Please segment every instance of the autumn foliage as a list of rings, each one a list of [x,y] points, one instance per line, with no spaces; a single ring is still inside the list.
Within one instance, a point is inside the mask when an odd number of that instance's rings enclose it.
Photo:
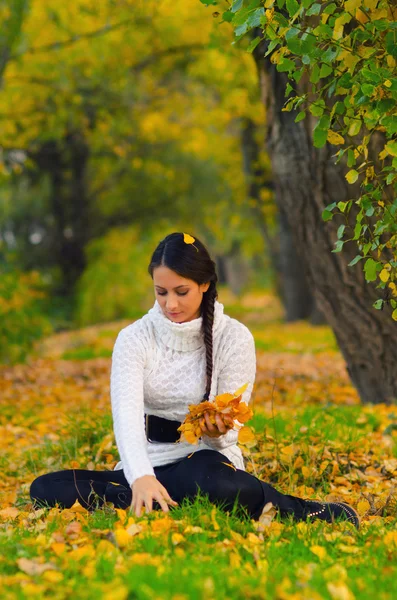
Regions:
[[[248,384],[246,384],[233,393],[225,393],[216,396],[213,402],[207,401],[189,406],[189,412],[183,423],[178,429],[181,433],[181,441],[186,441],[192,444],[197,444],[202,434],[202,429],[205,425],[204,413],[208,412],[211,423],[216,424],[215,417],[217,413],[222,417],[227,416],[234,421],[237,420],[234,428],[239,430],[239,439],[248,439],[249,435],[246,430],[250,431],[250,429],[245,427],[241,428],[241,424],[246,423],[254,414],[247,404],[242,401],[242,395],[247,388]]]

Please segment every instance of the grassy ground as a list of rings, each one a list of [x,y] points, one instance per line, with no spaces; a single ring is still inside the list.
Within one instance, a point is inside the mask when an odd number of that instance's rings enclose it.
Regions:
[[[58,335],[45,341],[28,364],[0,369],[2,400],[0,411],[1,482],[0,535],[0,586],[2,597],[12,599],[36,598],[127,599],[162,599],[167,600],[251,598],[306,600],[391,599],[397,597],[397,511],[394,493],[397,480],[397,407],[360,406],[355,390],[351,387],[330,329],[303,324],[283,325],[279,304],[269,295],[250,295],[237,302],[225,294],[220,297],[229,314],[244,321],[252,329],[257,343],[258,371],[253,397],[255,441],[243,447],[248,470],[284,492],[309,498],[345,500],[357,508],[363,519],[359,532],[347,523],[334,524],[281,522],[277,517],[267,526],[220,511],[201,499],[177,509],[167,516],[159,512],[138,519],[110,504],[90,514],[76,503],[70,510],[47,509],[32,511],[29,495],[30,482],[41,473],[67,468],[112,469],[119,458],[112,433],[109,393],[110,354],[116,334],[127,323],[116,323]]]

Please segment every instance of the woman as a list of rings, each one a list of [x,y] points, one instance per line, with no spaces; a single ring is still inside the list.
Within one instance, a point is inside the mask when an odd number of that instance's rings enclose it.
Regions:
[[[139,517],[143,508],[149,513],[156,505],[166,512],[185,498],[194,498],[199,490],[213,502],[229,511],[237,503],[252,519],[259,519],[265,505],[271,501],[282,516],[291,515],[297,520],[316,519],[331,521],[340,517],[359,525],[357,513],[348,505],[341,503],[322,503],[282,494],[270,485],[247,473],[232,421],[217,415],[214,425],[206,413],[202,436],[197,447],[179,440],[178,428],[188,412],[188,406],[226,392],[233,392],[246,383],[250,384],[243,395],[243,401],[249,402],[255,378],[256,362],[253,336],[243,324],[225,315],[217,297],[215,264],[202,243],[187,234],[173,233],[160,242],[153,254],[148,270],[153,280],[156,300],[154,305],[145,316],[120,331],[113,350],[111,377],[111,400],[115,438],[121,459],[114,471],[66,470],[42,475],[33,481],[30,492],[34,505],[60,506],[69,507],[77,500],[88,509],[103,505],[104,500],[113,502],[115,507],[131,507]]]

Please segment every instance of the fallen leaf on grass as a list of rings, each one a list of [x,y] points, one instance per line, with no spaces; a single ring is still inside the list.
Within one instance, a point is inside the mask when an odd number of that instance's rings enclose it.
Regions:
[[[20,570],[29,575],[40,575],[48,570],[56,570],[57,568],[55,564],[49,563],[39,563],[37,560],[24,558],[20,558],[17,560],[17,564]]]
[[[321,546],[317,545],[313,545],[310,547],[310,551],[317,556],[320,560],[324,560],[327,556],[327,552],[325,548]]]
[[[271,502],[269,502],[265,504],[265,505],[259,518],[259,522],[262,526],[266,527],[270,526],[272,521],[277,513],[277,510]]]
[[[20,511],[17,508],[13,507],[8,507],[1,510],[0,511],[0,518],[5,520],[8,519],[14,519],[18,516]]]

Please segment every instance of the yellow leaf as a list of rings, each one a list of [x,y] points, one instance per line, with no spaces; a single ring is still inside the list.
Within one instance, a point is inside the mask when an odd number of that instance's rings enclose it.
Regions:
[[[318,545],[314,545],[310,547],[310,551],[314,554],[321,560],[322,560],[327,557],[327,552],[325,548],[321,546]]]
[[[115,508],[119,521],[120,521],[124,524],[127,518],[127,514],[126,510],[118,508]]]
[[[125,529],[121,528],[116,528],[114,532],[114,535],[117,543],[119,547],[123,548],[124,547],[132,540],[132,537]]]
[[[392,86],[392,82],[388,79],[384,81],[384,85],[388,88],[390,88]]]
[[[311,473],[311,470],[306,466],[302,466],[302,473],[305,478],[306,478],[310,477]]]
[[[211,521],[215,531],[217,531],[221,528],[220,527],[216,520],[216,507],[214,507],[211,512]]]
[[[396,321],[397,321],[397,309],[395,309],[392,314],[392,319]]]
[[[345,177],[348,182],[348,183],[352,184],[357,181],[359,173],[354,169],[351,169],[346,175]]]
[[[53,552],[58,556],[62,555],[66,550],[66,544],[62,542],[55,542],[50,546]]]
[[[184,242],[187,244],[193,244],[195,242],[195,238],[188,234],[184,233],[183,234],[184,238]]]
[[[176,532],[172,534],[171,539],[173,544],[176,545],[180,544],[181,542],[185,541],[185,537],[181,534]]]
[[[10,507],[0,510],[0,518],[3,519],[15,519],[19,514],[19,510],[15,507]]]
[[[44,572],[42,577],[47,581],[48,581],[52,583],[58,583],[63,580],[63,574],[57,571],[53,570],[49,570],[45,572]]]
[[[268,23],[271,23],[273,21],[274,13],[274,8],[270,9],[265,10],[265,15]]]
[[[327,585],[328,590],[331,596],[332,600],[354,600],[355,597],[344,582],[340,581],[338,582],[328,582]]]
[[[382,282],[386,283],[389,279],[390,278],[390,274],[388,270],[384,269],[383,268],[379,275],[380,278]]]
[[[337,145],[342,144],[346,141],[344,139],[340,134],[329,129],[328,131],[327,140],[330,144]]]
[[[243,394],[246,390],[248,386],[248,383],[246,383],[237,390],[234,394],[235,397],[237,397]]]
[[[291,444],[291,445],[283,447],[281,450],[282,453],[288,456],[292,456],[297,452],[297,448],[295,445]]]
[[[238,441],[240,444],[244,444],[255,440],[255,435],[251,428],[247,426],[241,428],[238,434]]]
[[[352,13],[356,11],[355,10],[361,6],[362,2],[362,0],[346,0],[344,4],[344,9],[348,12]]]
[[[366,500],[361,500],[357,505],[357,510],[360,515],[362,515],[368,511],[371,508],[369,502]]]
[[[333,34],[333,39],[338,40],[342,38],[343,37],[344,25],[344,15],[341,15],[343,16],[337,18],[335,21],[334,29]]]

